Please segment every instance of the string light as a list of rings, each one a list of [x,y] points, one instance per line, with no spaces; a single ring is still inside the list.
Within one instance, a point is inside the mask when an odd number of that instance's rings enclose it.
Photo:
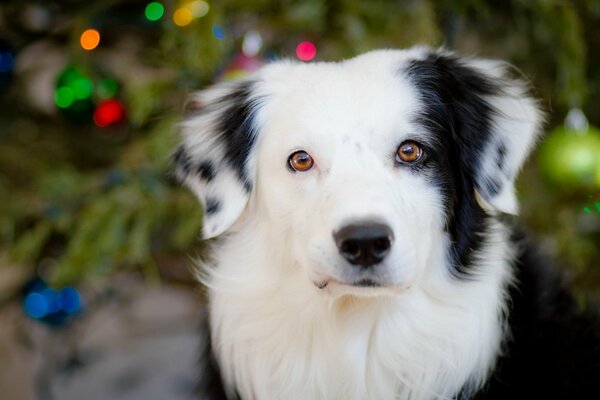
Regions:
[[[193,20],[193,16],[192,12],[189,8],[185,7],[181,7],[176,10],[173,15],[173,21],[176,25],[181,27],[189,25],[192,21]]]
[[[74,288],[70,287],[66,287],[58,291],[52,288],[46,287],[44,282],[44,284],[37,285],[41,286],[27,294],[24,300],[23,305],[26,314],[33,319],[42,320],[47,322],[51,322],[53,318],[57,320],[63,319],[70,315],[76,315],[82,311],[82,303],[80,293]]]
[[[160,20],[163,16],[165,10],[163,5],[159,2],[154,1],[149,3],[148,3],[145,9],[145,17],[150,21],[156,21]]]
[[[209,5],[206,1],[200,0],[190,2],[188,7],[189,7],[192,12],[192,13],[195,18],[199,18],[203,17],[208,14],[210,7]]]
[[[248,31],[244,36],[242,47],[242,51],[245,55],[249,57],[253,57],[257,55],[260,51],[263,45],[263,41],[261,35],[256,31]]]
[[[225,34],[223,30],[220,26],[215,25],[212,29],[213,35],[216,38],[220,40],[224,39],[225,38]]]
[[[90,51],[94,49],[99,45],[100,41],[100,34],[97,30],[93,29],[88,29],[82,33],[80,39],[80,43],[83,49]]]
[[[93,84],[91,80],[82,77],[73,81],[70,86],[73,91],[75,99],[85,99],[92,96],[93,90]]]
[[[107,127],[115,124],[123,120],[125,116],[125,110],[123,105],[120,101],[113,99],[103,101],[96,109],[93,116],[94,121],[97,126],[102,127]]]
[[[181,27],[189,25],[193,20],[197,18],[201,18],[207,15],[210,9],[208,2],[201,0],[195,0],[193,1],[185,1],[177,8],[173,14],[173,21],[176,25]]]
[[[74,67],[68,67],[62,72],[57,81],[57,88],[55,92],[55,102],[58,107],[63,109],[71,107],[75,101],[88,99],[92,97],[94,89],[94,85],[91,79],[86,76],[78,69]]]
[[[296,54],[299,59],[303,61],[309,61],[315,58],[317,52],[316,47],[312,42],[307,41],[303,41],[297,45],[296,50]]]
[[[58,107],[63,108],[67,108],[73,104],[75,97],[72,89],[68,87],[59,87],[55,92],[55,102]]]

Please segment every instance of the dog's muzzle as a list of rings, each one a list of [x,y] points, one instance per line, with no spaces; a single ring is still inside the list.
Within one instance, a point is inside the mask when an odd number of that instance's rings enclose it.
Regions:
[[[334,240],[340,253],[349,263],[367,268],[381,263],[388,254],[390,252],[394,237],[391,228],[384,224],[373,222],[365,222],[347,225],[333,234]]]

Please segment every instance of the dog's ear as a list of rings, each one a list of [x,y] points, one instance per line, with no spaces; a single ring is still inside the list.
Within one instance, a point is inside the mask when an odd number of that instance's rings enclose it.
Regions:
[[[185,118],[180,126],[182,142],[174,154],[175,171],[178,179],[186,184],[199,199],[204,208],[203,238],[211,238],[217,236],[232,226],[242,213],[248,201],[255,179],[253,151],[257,133],[256,116],[260,101],[254,94],[255,81],[243,81],[222,83],[190,96],[185,108]]]
[[[458,151],[458,160],[467,175],[471,177],[476,191],[490,207],[505,213],[516,214],[518,210],[514,186],[515,178],[540,134],[542,115],[536,102],[528,94],[527,85],[521,80],[510,77],[511,68],[508,64],[497,61],[463,58],[442,50],[425,52],[423,58],[410,61],[406,72],[419,91],[425,110],[419,120],[430,129],[442,135],[451,136]]]

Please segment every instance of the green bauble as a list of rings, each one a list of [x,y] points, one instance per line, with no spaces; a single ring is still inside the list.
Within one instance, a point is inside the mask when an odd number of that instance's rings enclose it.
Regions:
[[[543,175],[551,184],[561,187],[600,187],[600,130],[591,126],[584,130],[580,131],[561,126],[552,131],[547,137],[543,143],[538,157],[540,170]]]

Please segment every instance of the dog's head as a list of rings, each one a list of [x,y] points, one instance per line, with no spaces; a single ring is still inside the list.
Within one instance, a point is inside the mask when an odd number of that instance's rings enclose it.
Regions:
[[[460,58],[452,53],[416,48],[406,51],[375,51],[341,63],[273,63],[246,80],[221,84],[192,96],[188,104],[186,120],[182,124],[183,142],[175,155],[178,176],[193,190],[205,207],[204,235],[207,239],[232,231],[251,229],[250,224],[262,224],[272,239],[285,246],[295,268],[304,268],[308,279],[320,288],[337,287],[353,293],[379,293],[402,290],[417,283],[426,271],[442,261],[455,276],[470,274],[481,235],[489,228],[489,219],[500,213],[517,213],[514,179],[537,136],[541,115],[521,82],[508,76],[506,65],[494,61]]]

